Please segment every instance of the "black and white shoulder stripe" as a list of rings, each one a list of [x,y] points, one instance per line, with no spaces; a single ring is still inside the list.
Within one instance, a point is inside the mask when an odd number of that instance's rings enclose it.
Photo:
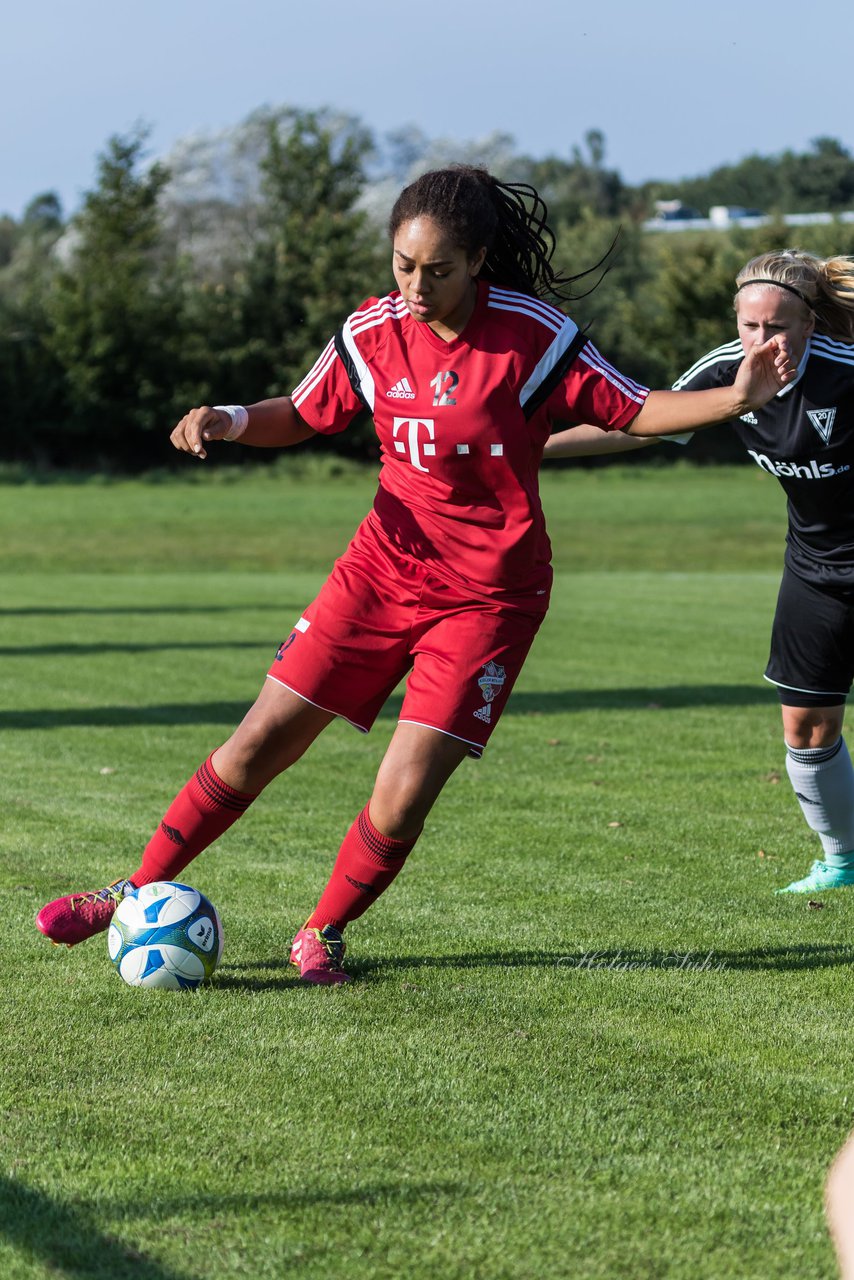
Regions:
[[[580,359],[617,387],[624,394],[642,405],[648,390],[619,372],[605,360],[573,321],[555,306],[538,298],[490,285],[489,308],[518,313],[539,321],[553,336],[519,394],[520,405],[526,418],[530,419],[557,386],[575,361]]]
[[[843,365],[854,366],[854,344],[833,339],[825,335],[813,334],[810,344],[810,353]]]
[[[719,364],[730,363],[741,358],[744,354],[740,339],[736,339],[721,346],[706,354],[699,360],[673,384],[673,390],[680,390],[700,373],[708,370]]]
[[[364,406],[373,412],[376,396],[373,376],[356,343],[356,336],[367,330],[404,318],[408,313],[403,298],[387,295],[368,304],[351,314],[327,346],[315,364],[293,393],[294,404],[297,408],[325,376],[336,358],[342,361],[352,388]]]

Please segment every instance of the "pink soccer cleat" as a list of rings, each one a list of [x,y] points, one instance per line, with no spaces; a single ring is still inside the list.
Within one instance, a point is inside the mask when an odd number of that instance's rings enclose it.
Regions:
[[[126,894],[135,892],[135,887],[129,880],[121,879],[100,890],[68,895],[48,903],[39,911],[35,922],[38,929],[55,944],[73,946],[107,929],[117,906]]]
[[[300,969],[300,978],[307,983],[321,985],[338,984],[348,981],[350,977],[341,967],[345,949],[345,942],[340,932],[331,925],[327,925],[322,928],[303,928],[295,935],[290,955],[290,962]]]

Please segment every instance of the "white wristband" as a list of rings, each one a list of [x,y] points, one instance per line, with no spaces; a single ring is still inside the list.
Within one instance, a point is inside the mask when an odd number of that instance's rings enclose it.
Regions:
[[[238,439],[245,431],[248,425],[249,417],[247,409],[241,405],[215,405],[214,408],[227,414],[231,420],[231,426],[227,432],[222,438],[225,441],[232,442]]]

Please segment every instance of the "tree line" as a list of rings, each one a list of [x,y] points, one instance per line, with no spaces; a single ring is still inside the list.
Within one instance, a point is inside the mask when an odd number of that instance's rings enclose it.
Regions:
[[[534,183],[548,202],[560,269],[573,274],[591,267],[571,311],[612,363],[653,386],[667,386],[703,351],[732,336],[733,278],[744,260],[763,250],[793,245],[822,254],[854,253],[854,226],[844,222],[793,230],[782,221],[786,211],[840,211],[854,206],[854,159],[834,140],[819,139],[806,156],[755,157],[691,182],[630,188],[605,164],[605,139],[593,130],[568,159],[516,156],[510,139],[500,134],[477,147],[432,145],[413,129],[387,136],[382,147],[356,119],[287,108],[259,111],[226,137],[188,144],[166,163],[147,164],[144,132],[111,137],[98,161],[96,181],[70,219],[53,192],[34,197],[21,218],[0,217],[0,390],[7,410],[2,461],[33,467],[135,471],[177,464],[167,438],[172,425],[193,404],[247,402],[291,391],[346,315],[363,298],[392,288],[384,219],[400,184],[424,168],[456,158],[485,161],[500,177]],[[655,198],[681,198],[692,204],[739,203],[780,215],[762,229],[653,235],[641,228]],[[364,458],[374,453],[370,423],[363,421],[323,446]],[[727,433],[710,433],[694,456],[730,457]],[[226,455],[231,465],[259,452],[235,448]]]

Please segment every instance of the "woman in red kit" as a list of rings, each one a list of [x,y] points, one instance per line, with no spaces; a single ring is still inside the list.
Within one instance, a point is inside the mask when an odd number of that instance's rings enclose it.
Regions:
[[[774,338],[751,349],[733,386],[690,393],[648,390],[611,367],[550,298],[568,298],[572,280],[555,272],[545,207],[533,189],[501,183],[484,170],[460,166],[425,174],[401,193],[389,218],[396,292],[369,300],[351,314],[292,395],[243,406],[200,407],[188,412],[171,434],[176,448],[203,459],[211,442],[237,440],[256,447],[280,447],[343,430],[362,409],[372,412],[383,461],[375,503],[327,581],[279,648],[257,700],[231,737],[211,755],[175,798],[143,854],[141,868],[99,891],[71,894],[43,907],[36,924],[51,940],[72,945],[106,928],[121,896],[155,880],[172,880],[238,818],[270,780],[294,763],[338,715],[367,732],[397,683],[408,677],[400,717],[367,803],[344,838],[329,881],[308,921],[295,935],[290,958],[308,983],[343,982],[344,927],[369,907],[399,873],[447,779],[467,755],[480,756],[505,705],[548,605],[552,569],[537,480],[544,444],[556,422],[592,422],[603,428],[653,436],[739,415],[767,402],[793,375],[784,339]]]

